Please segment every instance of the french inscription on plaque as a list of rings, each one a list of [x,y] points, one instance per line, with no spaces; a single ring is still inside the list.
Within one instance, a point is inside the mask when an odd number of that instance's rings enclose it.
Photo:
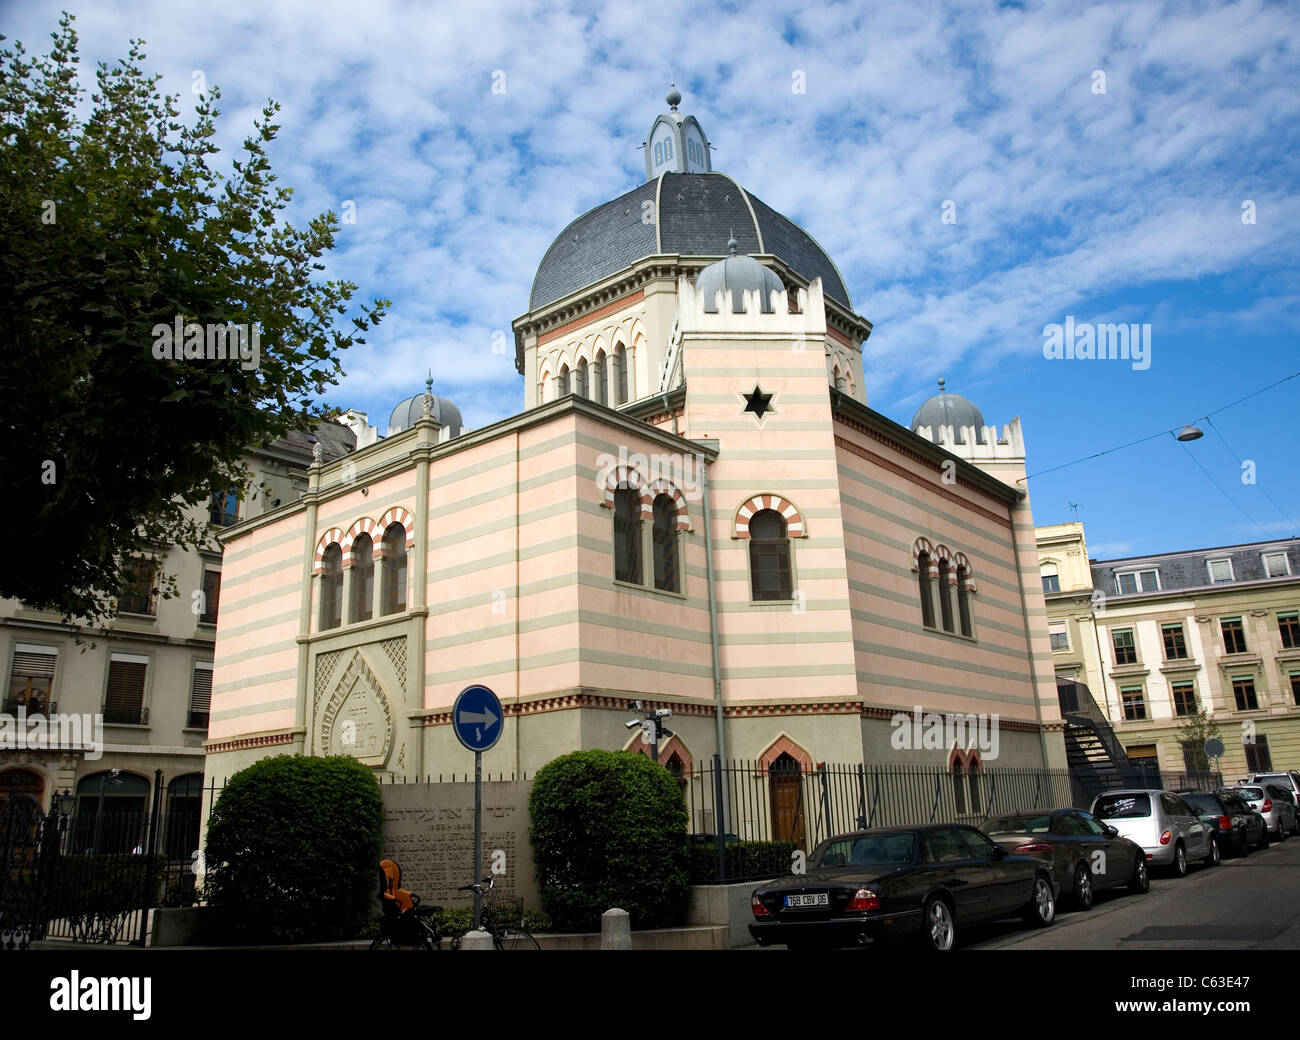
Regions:
[[[402,869],[402,886],[419,895],[424,902],[451,907],[472,906],[472,895],[456,889],[473,881],[474,786],[473,782],[382,785],[385,813],[383,855],[396,861]],[[532,782],[488,781],[483,782],[483,842],[482,871],[495,877],[495,897],[500,901],[523,899],[525,909],[540,909],[528,836],[527,802]],[[494,860],[498,865],[504,861],[504,873],[493,873]]]

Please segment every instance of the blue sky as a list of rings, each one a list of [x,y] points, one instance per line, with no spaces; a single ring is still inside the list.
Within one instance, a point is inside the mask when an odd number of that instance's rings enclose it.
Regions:
[[[192,6],[146,1],[76,10],[83,70],[125,54],[130,37],[146,39],[150,67],[189,109],[194,70],[223,90],[220,142],[233,153],[269,96],[282,103],[281,134],[271,153],[281,183],[295,188],[294,222],[354,200],[357,223],[344,226],[326,272],[395,302],[390,318],[344,361],[348,374],[329,403],[363,409],[383,428],[396,401],[421,389],[426,368],[475,428],[522,409],[522,379],[491,344],[526,308],[532,276],[548,244],[573,217],[643,181],[641,140],[663,106],[669,65],[676,66],[685,111],[698,116],[715,146],[714,166],[805,227],[838,262],[858,312],[873,322],[864,371],[869,404],[904,424],[942,375],[996,423],[1022,417],[1032,474],[1187,422],[1300,370],[1300,206],[1297,199],[1300,15],[1278,3],[809,4],[805,7],[708,2],[598,5],[228,2]],[[1300,482],[1294,460],[1300,378],[1216,415],[1204,438],[1184,448],[1168,436],[1030,480],[1036,522],[1067,521],[1076,502],[1096,558],[1300,535]],[[1044,325],[1076,321],[1150,324],[1150,363],[1044,358]],[[4,13],[0,33],[43,51],[61,5],[41,0]],[[1243,483],[1240,458],[1253,463],[1256,484]]]

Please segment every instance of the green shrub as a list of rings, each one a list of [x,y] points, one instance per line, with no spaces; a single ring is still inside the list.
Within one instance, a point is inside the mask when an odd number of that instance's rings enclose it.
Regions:
[[[148,864],[145,855],[128,853],[65,855],[58,860],[53,885],[48,893],[45,914],[47,920],[64,920],[71,935],[83,941],[111,942],[121,938],[127,915],[140,909],[145,901]],[[154,891],[148,894],[149,906],[156,905],[165,880],[166,857],[158,853],[154,866]]]
[[[724,851],[728,881],[751,880],[783,876],[791,873],[792,853],[799,848],[798,843],[791,841],[746,841],[725,843]],[[696,843],[691,846],[691,878],[694,883],[715,883],[719,882],[716,843]]]
[[[206,849],[206,899],[218,911],[217,922],[224,939],[234,942],[289,942],[351,938],[363,930],[375,899],[382,838],[383,808],[379,786],[371,770],[351,757],[310,757],[283,755],[262,760],[232,776],[213,809],[209,821]]]
[[[601,914],[615,906],[629,912],[633,929],[677,926],[684,920],[689,888],[686,828],[688,817],[680,789],[670,773],[644,756],[590,749],[565,755],[544,766],[536,775],[530,797],[530,835],[543,907],[559,931],[599,931]]]
[[[439,915],[438,924],[440,933],[446,937],[459,937],[471,930],[473,925],[473,908],[448,908]],[[553,930],[553,924],[545,913],[524,909],[520,923],[529,933],[541,933]],[[503,923],[513,924],[517,922],[503,919]],[[511,915],[507,912],[498,909],[497,913],[506,913],[507,918]]]

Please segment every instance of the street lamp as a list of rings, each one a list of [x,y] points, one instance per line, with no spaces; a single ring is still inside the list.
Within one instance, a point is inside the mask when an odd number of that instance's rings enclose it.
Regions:
[[[1196,440],[1204,436],[1203,431],[1194,425],[1188,424],[1177,434],[1177,440],[1181,442],[1187,442]]]

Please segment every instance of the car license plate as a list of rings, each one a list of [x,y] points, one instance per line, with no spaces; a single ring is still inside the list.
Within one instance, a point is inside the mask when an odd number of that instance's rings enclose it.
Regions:
[[[784,897],[784,906],[788,909],[829,906],[829,897],[827,893],[815,893],[813,894],[800,894],[788,895]]]

